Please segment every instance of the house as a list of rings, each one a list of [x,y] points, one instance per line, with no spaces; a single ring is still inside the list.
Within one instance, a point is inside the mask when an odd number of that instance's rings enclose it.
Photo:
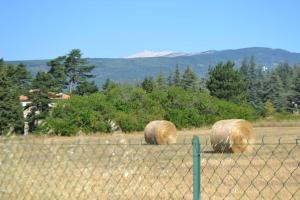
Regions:
[[[31,103],[29,100],[28,96],[22,95],[20,96],[19,97],[19,101],[20,101],[23,108],[27,106],[27,105]]]

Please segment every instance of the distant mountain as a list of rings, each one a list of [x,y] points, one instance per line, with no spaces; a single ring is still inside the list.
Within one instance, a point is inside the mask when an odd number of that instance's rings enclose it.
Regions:
[[[162,51],[158,52],[146,50],[145,51],[134,54],[127,57],[128,58],[138,58],[153,57],[166,57],[171,54],[173,54],[173,52],[171,51]]]
[[[144,50],[144,51],[131,55],[125,58],[132,59],[130,58],[135,58],[158,57],[173,57],[186,56],[190,56],[203,54],[207,54],[217,52],[215,51],[207,51],[199,53],[192,53],[180,52],[164,51],[160,51],[156,52],[154,51]]]
[[[146,76],[154,76],[161,72],[167,75],[172,71],[174,71],[177,63],[182,72],[188,64],[195,72],[201,76],[206,76],[209,65],[215,65],[220,62],[230,60],[235,62],[238,68],[243,58],[254,56],[256,63],[260,66],[266,68],[272,68],[281,62],[287,62],[292,65],[300,63],[300,53],[295,53],[280,49],[276,49],[257,47],[253,47],[251,48],[247,48],[232,50],[209,51],[198,53],[182,53],[166,52],[157,54],[154,52],[142,54],[138,54],[129,58],[88,58],[89,63],[96,66],[93,73],[97,74],[95,80],[97,84],[101,85],[107,78],[120,82],[136,82],[141,80]],[[27,65],[30,71],[34,74],[40,70],[45,71],[49,69],[46,64],[48,60],[28,60],[24,61],[10,61],[10,63],[23,63]]]

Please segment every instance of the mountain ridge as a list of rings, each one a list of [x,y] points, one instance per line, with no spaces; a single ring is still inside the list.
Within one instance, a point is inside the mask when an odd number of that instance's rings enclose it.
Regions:
[[[282,62],[287,62],[292,65],[300,63],[300,53],[291,52],[283,49],[278,49],[262,47],[249,47],[247,48],[220,50],[211,50],[198,53],[187,53],[190,55],[168,56],[151,57],[123,58],[87,58],[88,63],[96,66],[93,72],[96,76],[95,81],[99,86],[108,78],[120,82],[137,82],[141,80],[146,76],[154,76],[161,72],[167,76],[170,72],[175,70],[176,65],[178,65],[181,72],[189,65],[199,76],[206,76],[209,65],[215,65],[220,62],[224,62],[230,60],[235,62],[237,67],[239,67],[242,60],[246,57],[250,58],[252,56],[254,57],[257,64],[262,67],[272,68]],[[50,68],[45,64],[51,59],[45,59],[43,60],[28,60],[8,61],[8,63],[16,64],[23,63],[27,65],[29,70],[34,74],[38,71],[45,71]]]

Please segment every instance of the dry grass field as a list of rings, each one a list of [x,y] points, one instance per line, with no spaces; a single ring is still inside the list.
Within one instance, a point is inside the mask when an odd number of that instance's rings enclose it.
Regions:
[[[178,131],[178,144],[165,146],[145,145],[142,133],[103,135],[98,134],[91,136],[61,137],[17,137],[0,140],[1,151],[0,156],[0,199],[104,199],[192,199],[192,151],[191,140],[193,135],[199,135],[201,140],[201,195],[202,199],[300,199],[300,140],[296,145],[296,140],[300,135],[300,126],[293,124],[293,126],[259,127],[254,128],[257,134],[257,143],[253,152],[244,154],[221,154],[213,153],[209,140],[209,128]]]

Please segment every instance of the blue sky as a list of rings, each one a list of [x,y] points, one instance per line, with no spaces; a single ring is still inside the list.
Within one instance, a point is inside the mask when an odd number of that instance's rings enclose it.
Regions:
[[[0,56],[7,60],[37,59],[52,58],[65,54],[73,48],[78,48],[82,50],[85,57],[124,57],[146,49],[156,51],[168,50],[182,52],[199,52],[209,50],[231,49],[257,46],[286,49],[295,52],[300,52],[300,17],[299,13],[300,1],[294,0],[181,0],[67,0],[0,0]]]

